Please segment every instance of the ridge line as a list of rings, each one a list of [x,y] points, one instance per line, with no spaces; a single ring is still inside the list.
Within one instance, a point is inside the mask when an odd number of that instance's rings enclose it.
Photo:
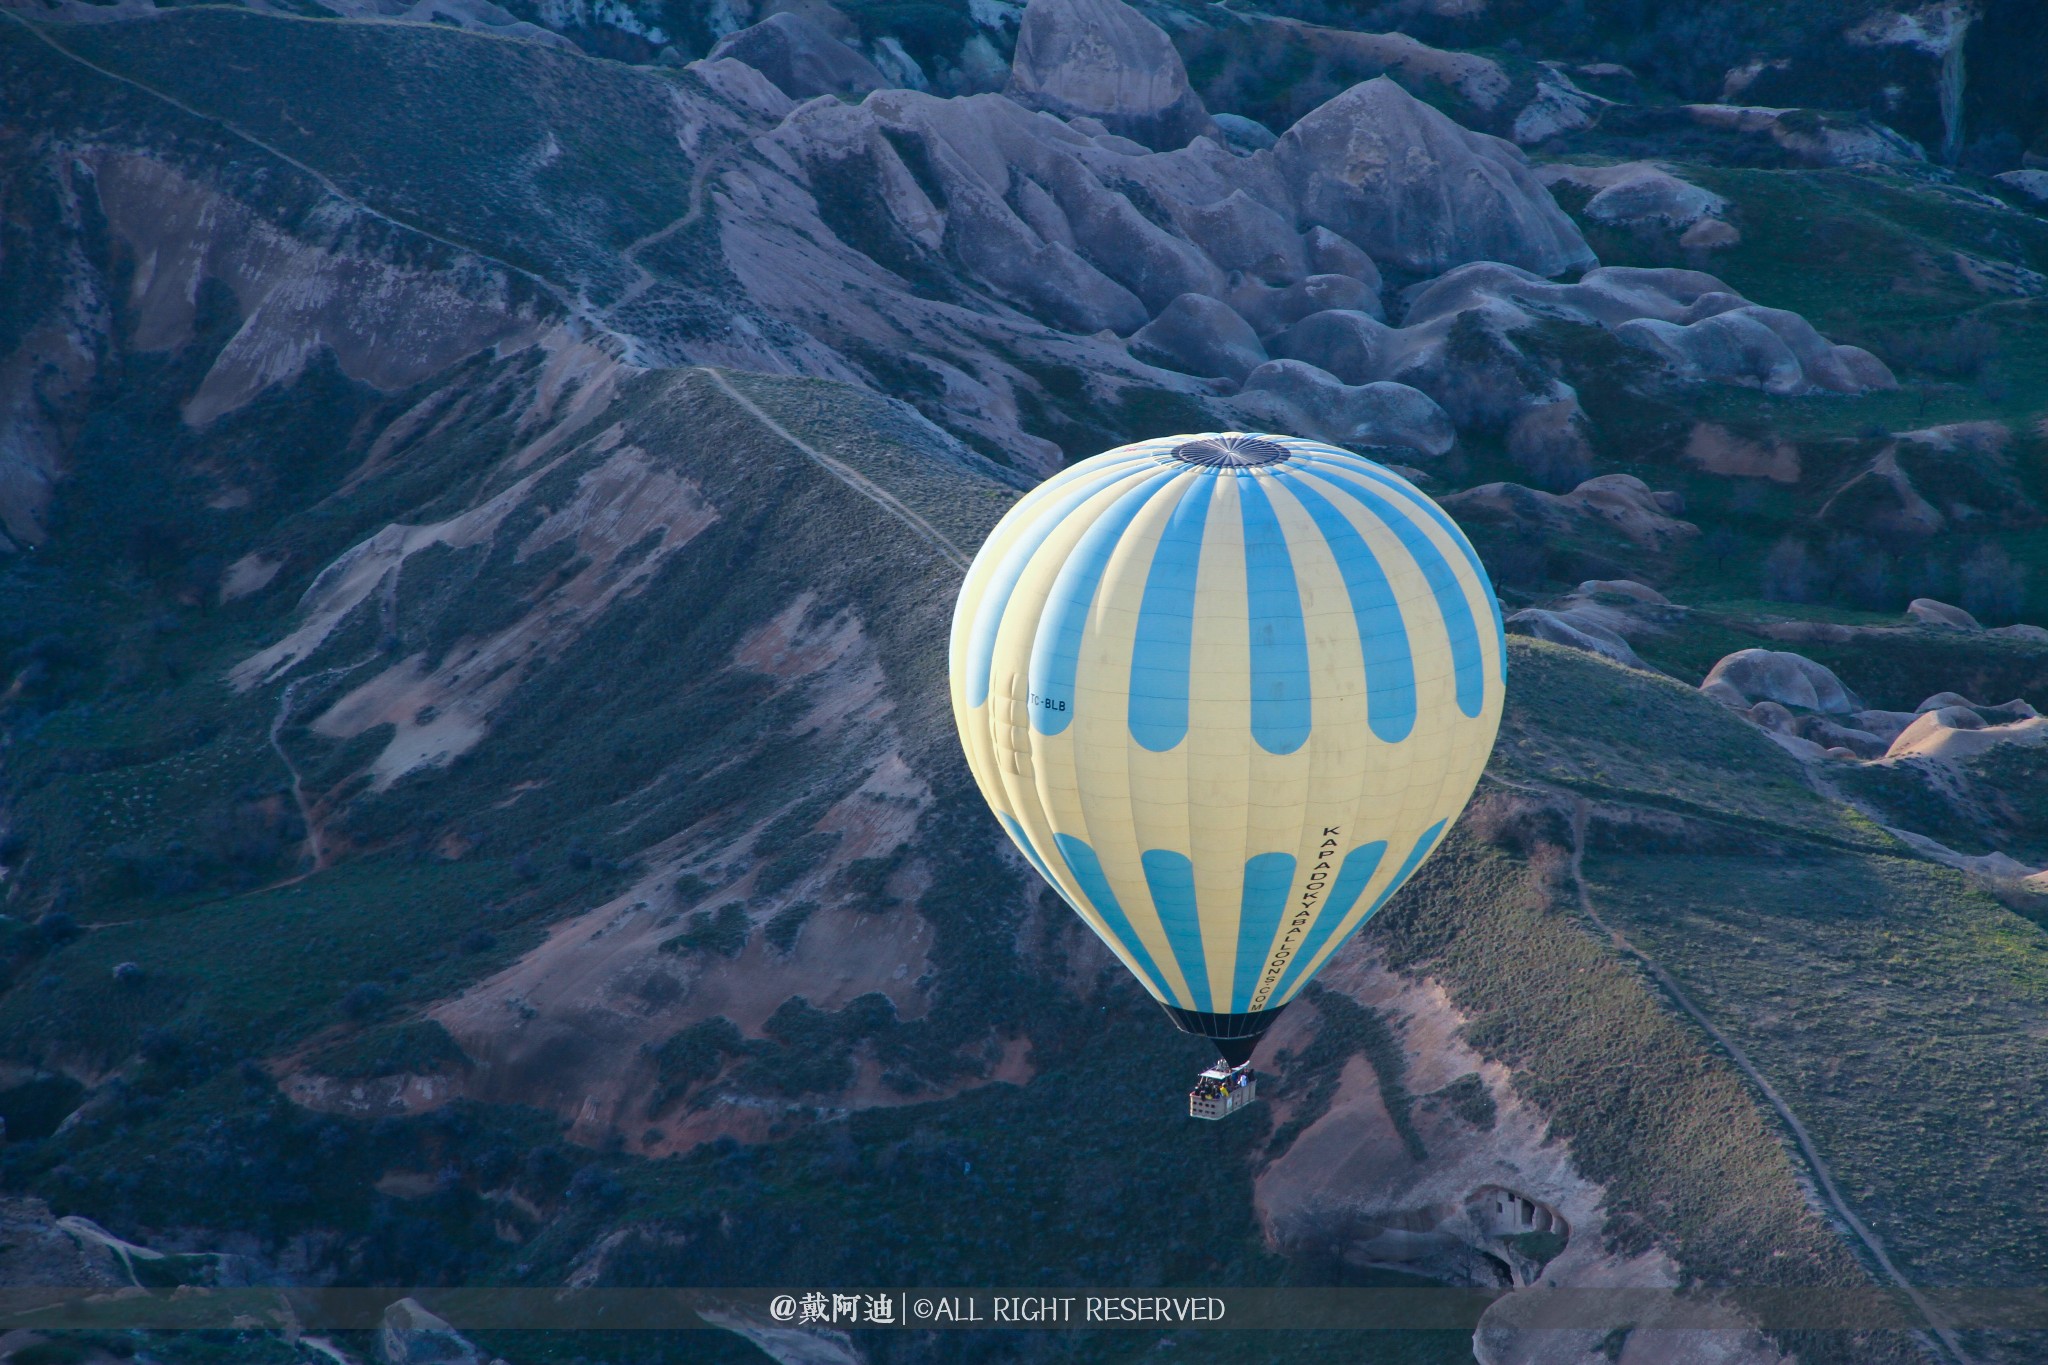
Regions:
[[[1945,1320],[1890,1259],[1882,1238],[1872,1231],[1849,1206],[1805,1126],[1747,1053],[1694,1003],[1668,971],[1602,918],[1594,907],[1583,872],[1586,826],[1593,802],[1582,795],[1573,797],[1571,826],[1574,840],[1570,865],[1581,913],[1607,936],[1614,948],[1642,965],[1672,1001],[1720,1047],[1786,1126],[1828,1206],[1859,1240],[1888,1279],[1912,1301],[1950,1356],[1961,1365],[1976,1365]]]
[[[709,366],[697,367],[716,388],[769,430],[797,449],[847,487],[878,505],[887,513],[902,522],[937,551],[942,559],[964,574],[968,568],[971,558],[921,516],[886,490],[843,462],[825,454],[791,432],[734,387],[720,369]]]

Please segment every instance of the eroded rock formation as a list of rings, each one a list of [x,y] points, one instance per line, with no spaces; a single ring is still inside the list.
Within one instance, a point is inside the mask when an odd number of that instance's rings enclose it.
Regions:
[[[793,99],[806,99],[822,95],[860,94],[892,84],[874,64],[799,13],[784,11],[722,39],[710,52],[708,60],[730,58],[752,66]]]
[[[1864,709],[1861,701],[1828,668],[1794,652],[1745,649],[1719,659],[1700,686],[1702,692],[1729,705],[1744,709],[1762,700],[1807,710],[1845,715]]]
[[[1208,114],[1189,83],[1179,55],[1164,32],[1121,0],[1029,0],[1019,30],[1008,93],[1024,104],[1063,115],[1096,117],[1112,131],[1160,151],[1181,147],[1208,128]]]
[[[1503,141],[1467,130],[1413,97],[1387,77],[1360,83],[1307,116],[1281,137],[1272,155],[1304,215],[1354,241],[1383,266],[1396,266],[1411,275],[1428,276],[1474,260],[1498,261],[1548,276],[1597,263],[1575,227],[1547,195],[1517,149]]]

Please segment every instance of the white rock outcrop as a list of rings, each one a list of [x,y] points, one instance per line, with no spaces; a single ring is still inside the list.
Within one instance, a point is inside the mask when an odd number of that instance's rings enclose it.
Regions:
[[[1751,648],[1728,655],[1717,662],[1700,685],[1700,692],[1745,712],[1759,701],[1773,701],[1783,706],[1844,716],[1864,710],[1862,703],[1830,669],[1797,653]]]
[[[1337,309],[1313,313],[1269,340],[1267,348],[1273,356],[1300,360],[1327,371],[1347,383],[1364,384],[1388,376],[1398,368],[1409,339],[1369,312]]]
[[[1265,362],[1251,373],[1229,406],[1248,417],[1261,419],[1269,425],[1340,444],[1403,447],[1425,457],[1441,456],[1453,446],[1456,436],[1449,417],[1426,394],[1402,384],[1382,382],[1348,386],[1326,372],[1298,361],[1284,359]]]
[[[1593,253],[1511,143],[1463,128],[1383,76],[1352,87],[1301,119],[1281,137],[1271,156],[1307,220],[1324,224],[1355,242],[1384,268],[1393,265],[1413,276],[1429,276],[1474,260],[1501,261],[1545,276],[1598,264]]]
[[[711,51],[707,60],[736,59],[758,70],[790,98],[801,100],[823,95],[861,94],[893,84],[872,62],[799,13],[784,11],[721,39]]]
[[[1314,53],[1348,69],[1393,75],[1409,86],[1431,84],[1446,88],[1481,114],[1493,113],[1514,90],[1515,80],[1499,62],[1480,54],[1433,47],[1401,32],[1370,33],[1276,18],[1266,21],[1288,30]],[[1482,6],[1472,0],[1425,0],[1441,13],[1448,7],[1465,14]]]
[[[1576,594],[1593,599],[1602,595],[1621,597],[1646,606],[1667,607],[1672,605],[1667,597],[1650,586],[1631,579],[1587,580],[1577,585]]]
[[[488,1358],[476,1345],[454,1329],[446,1320],[428,1310],[416,1300],[408,1297],[392,1303],[385,1311],[375,1340],[378,1358],[386,1365],[483,1365]]]
[[[1235,150],[1249,152],[1270,149],[1277,141],[1277,135],[1263,123],[1242,115],[1223,113],[1212,115],[1212,121],[1225,144]]]
[[[1699,527],[1675,517],[1678,501],[1674,494],[1657,492],[1632,475],[1608,474],[1585,480],[1567,494],[1552,494],[1506,482],[1487,483],[1440,499],[1442,505],[1460,519],[1524,528],[1532,531],[1553,530],[1569,533],[1602,530],[1618,534],[1647,550],[1660,551],[1673,548],[1699,534]]]
[[[1546,62],[1540,65],[1536,75],[1536,90],[1529,102],[1518,112],[1510,128],[1511,139],[1521,146],[1533,146],[1560,135],[1589,127],[1597,121],[1601,108],[1612,102],[1580,88],[1558,64]]]
[[[1269,335],[1317,313],[1333,310],[1360,312],[1377,317],[1383,308],[1376,293],[1364,280],[1341,274],[1316,274],[1282,287],[1267,286],[1254,281],[1241,281],[1229,290],[1230,301],[1262,334]]]
[[[1784,310],[1740,304],[1687,323],[1641,317],[1614,328],[1617,338],[1664,360],[1679,379],[1717,381],[1759,388],[1778,396],[1828,392],[1852,394],[1897,388],[1897,380],[1881,360],[1863,348],[1830,343],[1799,315]]]
[[[2001,173],[1992,177],[1993,181],[2007,189],[2017,193],[2035,205],[2048,205],[2048,170],[2029,168]]]
[[[1595,263],[1582,238],[1512,145],[1464,129],[1383,77],[1352,87],[1302,119],[1269,149],[1211,130],[1161,152],[1131,137],[1178,144],[1193,122],[1162,138],[1136,124],[1179,106],[1183,78],[1163,34],[1117,0],[1040,0],[1025,18],[1034,34],[1010,94],[945,98],[912,89],[877,90],[856,106],[822,98],[788,109],[715,184],[728,265],[772,318],[857,368],[870,356],[916,350],[919,367],[942,375],[944,418],[1049,464],[1051,447],[1018,431],[1033,373],[1047,364],[1084,370],[1101,398],[1132,384],[1171,388],[1208,402],[1269,360],[1300,360],[1351,390],[1389,382],[1423,392],[1458,430],[1499,437],[1534,483],[1567,488],[1588,469],[1590,431],[1572,388],[1525,348],[1519,334],[1549,321],[1619,330],[1644,323],[1677,331],[1678,378],[1770,383],[1787,392],[1891,382],[1871,358],[1830,345],[1790,313],[1739,321],[1772,356],[1726,359],[1688,328],[1753,305],[1713,276],[1694,271],[1594,269],[1570,285],[1546,275]],[[1300,376],[1284,381],[1290,410],[1313,409],[1313,431],[1336,440],[1361,400]],[[1405,432],[1425,452],[1442,444],[1427,426]],[[791,355],[783,367],[825,373],[813,357]],[[1421,281],[1390,297],[1382,273]],[[1270,388],[1246,407],[1273,412]],[[1138,80],[1149,51],[1165,65]],[[748,72],[727,60],[700,69]]]
[[[1756,308],[1712,274],[1684,269],[1599,268],[1568,285],[1492,260],[1459,266],[1401,292],[1402,326],[1389,328],[1375,317],[1335,312],[1312,314],[1266,344],[1270,354],[1313,363],[1352,384],[1391,379],[1430,392],[1459,425],[1508,429],[1526,413],[1576,398],[1569,387],[1522,357],[1515,334],[1546,319],[1602,327],[1662,354],[1683,353],[1675,375],[1682,380],[1774,383],[1781,392],[1856,391],[1862,387],[1892,388],[1895,382],[1879,361],[1856,348],[1831,346],[1795,314]],[[1732,313],[1738,345],[1700,325]],[[1453,361],[1447,342],[1457,326],[1468,334]]]
[[[1700,219],[1682,233],[1678,239],[1680,247],[1690,251],[1703,252],[1725,249],[1740,244],[1743,235],[1731,224],[1721,219],[1708,217]]]
[[[1916,598],[1909,603],[1905,613],[1918,624],[1947,629],[1974,632],[1982,631],[1983,627],[1973,615],[1961,608],[1929,598]]]
[[[1180,58],[1165,32],[1121,0],[1029,0],[1020,25],[1007,94],[1027,106],[1059,114],[1092,116],[1116,133],[1161,151],[1182,147],[1210,126],[1207,112],[1191,86]]]
[[[1880,123],[1840,120],[1810,110],[1722,104],[1681,105],[1678,111],[1697,125],[1718,131],[1769,140],[1784,152],[1808,164],[1818,166],[1901,165],[1926,161],[1926,153],[1919,145]]]
[[[1954,762],[1969,759],[2006,743],[2038,744],[2048,740],[2048,718],[2033,716],[2001,724],[1988,724],[1976,709],[1966,706],[1950,706],[1924,712],[1894,738],[1884,756],[1889,760],[1910,757],[1936,758]]]
[[[1189,293],[1179,296],[1156,318],[1130,337],[1131,354],[1136,358],[1187,374],[1241,381],[1269,359],[1254,329],[1226,303],[1200,294]]]
[[[1688,609],[1674,604],[1655,589],[1632,579],[1584,580],[1573,591],[1542,606],[1516,612],[1505,622],[1505,630],[1596,653],[1624,665],[1649,672],[1662,672],[1637,654],[1635,641],[1668,635],[1672,626],[1685,618]]]
[[[1895,540],[1927,538],[1947,528],[1948,518],[1924,497],[1897,458],[1897,446],[1886,446],[1863,468],[1848,478],[1823,504],[1816,515],[1820,523]]]
[[[1504,628],[1507,632],[1536,638],[1597,654],[1628,667],[1644,671],[1655,671],[1638,657],[1629,642],[1617,632],[1600,623],[1544,609],[1528,608],[1514,613],[1505,620]]]
[[[1684,229],[1706,218],[1726,215],[1730,203],[1723,197],[1683,179],[1656,163],[1639,161],[1599,167],[1561,163],[1537,168],[1536,175],[1547,187],[1568,184],[1592,191],[1584,211],[1596,221],[1621,226],[1662,226]]]

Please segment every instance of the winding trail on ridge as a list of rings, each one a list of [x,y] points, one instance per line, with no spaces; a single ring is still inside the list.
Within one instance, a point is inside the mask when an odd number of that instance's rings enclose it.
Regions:
[[[1587,823],[1593,803],[1583,796],[1570,796],[1572,843],[1570,868],[1581,914],[1607,936],[1614,948],[1643,967],[1673,1002],[1720,1047],[1780,1119],[1793,1138],[1815,1181],[1817,1190],[1833,1212],[1858,1239],[1887,1279],[1911,1301],[1946,1349],[1944,1354],[1957,1365],[1977,1365],[1943,1317],[1893,1263],[1883,1241],[1849,1206],[1804,1124],[1748,1055],[1691,1000],[1672,975],[1601,916],[1595,909],[1583,871]],[[1541,787],[1494,778],[1501,784],[1557,797],[1569,795]]]
[[[105,78],[144,93],[189,116],[215,126],[274,157],[312,179],[332,198],[370,217],[500,267],[535,284],[569,312],[622,342],[626,343],[565,288],[551,279],[469,244],[447,237],[419,224],[404,221],[344,191],[330,176],[225,118],[200,110],[157,88],[96,63],[66,47],[29,18],[0,7],[0,14],[70,61]],[[278,16],[303,22],[332,22],[287,15]]]
[[[600,312],[556,281],[423,226],[401,220],[349,193],[323,172],[225,118],[202,111],[155,87],[100,65],[72,51],[30,19],[0,7],[0,14],[62,57],[102,77],[141,92],[185,114],[219,128],[309,177],[335,200],[363,214],[500,267],[535,284],[573,316],[610,338],[630,358],[638,353],[636,339],[611,327],[607,319],[613,312],[646,292],[657,281],[638,261],[638,252],[696,224],[708,208],[711,180],[751,144],[740,137],[702,158],[693,175],[686,212],[681,217],[624,247],[619,255],[639,273],[632,287]],[[933,548],[947,563],[964,573],[971,558],[925,519],[867,477],[795,435],[742,393],[717,369],[702,366],[701,373],[730,400],[845,486],[871,501]],[[293,680],[284,690],[268,731],[269,744],[290,774],[293,799],[306,829],[313,867],[278,885],[298,882],[329,865],[313,802],[307,797],[301,772],[284,748],[281,737],[303,687],[373,662],[376,650],[358,662]],[[387,599],[395,585],[395,576],[384,585]],[[385,614],[388,635],[392,611],[387,600]]]
[[[784,427],[761,408],[734,388],[722,371],[708,366],[699,370],[722,393],[766,428],[808,457],[841,483],[881,507],[884,512],[898,520],[938,552],[941,558],[963,573],[968,569],[971,558],[941,532],[886,490],[846,464],[823,453]]]
[[[629,358],[638,352],[636,339],[611,327],[607,319],[615,310],[643,294],[656,280],[637,259],[639,252],[698,222],[708,205],[711,179],[751,144],[749,138],[737,138],[701,160],[693,175],[686,212],[678,219],[623,247],[619,255],[639,273],[634,284],[608,307],[599,312],[556,281],[479,249],[378,209],[342,189],[330,176],[221,116],[202,111],[157,88],[100,65],[67,48],[32,20],[1,7],[0,14],[66,59],[105,78],[148,95],[189,116],[214,125],[308,176],[335,200],[373,218],[503,268],[535,284],[572,315],[613,340]],[[734,388],[719,370],[703,366],[701,372],[733,402],[843,483],[903,523],[957,569],[965,572],[970,558],[919,515],[863,475],[798,438]],[[273,748],[289,707],[295,685],[288,687],[279,719],[273,723]],[[299,793],[298,773],[293,768],[294,792]]]
[[[620,257],[636,271],[635,281],[603,310],[602,317],[608,319],[637,300],[658,282],[658,278],[639,261],[641,251],[693,226],[702,216],[707,205],[711,177],[722,170],[750,145],[750,138],[737,138],[701,159],[692,176],[686,212],[674,221],[637,239],[620,250]],[[606,330],[631,348],[631,340],[607,325]]]

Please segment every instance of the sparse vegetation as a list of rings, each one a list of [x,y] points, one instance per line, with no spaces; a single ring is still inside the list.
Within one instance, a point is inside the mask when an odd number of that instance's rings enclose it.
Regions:
[[[675,953],[714,953],[729,958],[738,956],[751,936],[752,924],[744,905],[738,902],[728,902],[713,911],[698,911],[689,916],[684,931],[663,941],[661,951]]]
[[[654,1053],[660,1086],[648,1103],[647,1112],[650,1117],[658,1116],[690,1087],[715,1078],[729,1057],[745,1055],[746,1046],[736,1026],[722,1015],[692,1025],[669,1039]]]
[[[1461,1120],[1480,1130],[1490,1130],[1497,1119],[1497,1104],[1478,1073],[1468,1073],[1424,1097],[1420,1102],[1426,1106],[1440,1105],[1447,1108]]]
[[[1796,762],[1753,727],[1688,686],[1626,669],[1581,652],[1510,636],[1509,699],[1493,770],[1510,778],[1534,778],[1573,790],[1703,816],[1736,829],[1787,826],[1819,841],[1869,845],[1868,834],[1849,824],[1807,785]],[[1683,745],[1668,742],[1674,733],[1687,736]]]
[[[1785,860],[1770,868],[1728,858],[1603,856],[1588,862],[1595,897],[1771,1075],[1816,1137],[1847,1192],[1916,1281],[1927,1283],[1991,1283],[2047,1255],[2028,1164],[2048,1135],[2038,1107],[2011,1101],[2048,1083],[2027,1033],[2048,997],[2048,934],[1972,890],[1959,873],[1893,858]],[[1929,1187],[1969,1192],[1962,1202],[1925,1200]],[[1954,1141],[1953,1115],[1972,1115],[1969,1142]]]
[[[434,1020],[410,1020],[368,1029],[358,1035],[319,1049],[306,1063],[308,1070],[343,1080],[405,1075],[436,1075],[466,1069],[471,1062],[444,1027]]]
[[[786,954],[794,950],[804,926],[819,907],[814,901],[799,901],[786,906],[772,917],[764,928],[763,937],[779,952]]]
[[[1788,1158],[1731,1069],[1716,1061],[1637,976],[1549,901],[1524,864],[1454,835],[1382,914],[1376,931],[1394,966],[1430,972],[1472,1018],[1466,1037],[1480,1051],[1514,1069],[1517,1089],[1551,1115],[1552,1132],[1571,1143],[1576,1164],[1609,1192],[1605,1223],[1588,1231],[1624,1254],[1660,1243],[1707,1284],[1858,1284],[1863,1278],[1860,1266],[1805,1202]],[[1820,1333],[1795,1344],[1812,1360],[1910,1359],[1903,1349],[1874,1338],[1856,1342]],[[1634,1078],[1627,1087],[1599,1080],[1616,1073]]]

